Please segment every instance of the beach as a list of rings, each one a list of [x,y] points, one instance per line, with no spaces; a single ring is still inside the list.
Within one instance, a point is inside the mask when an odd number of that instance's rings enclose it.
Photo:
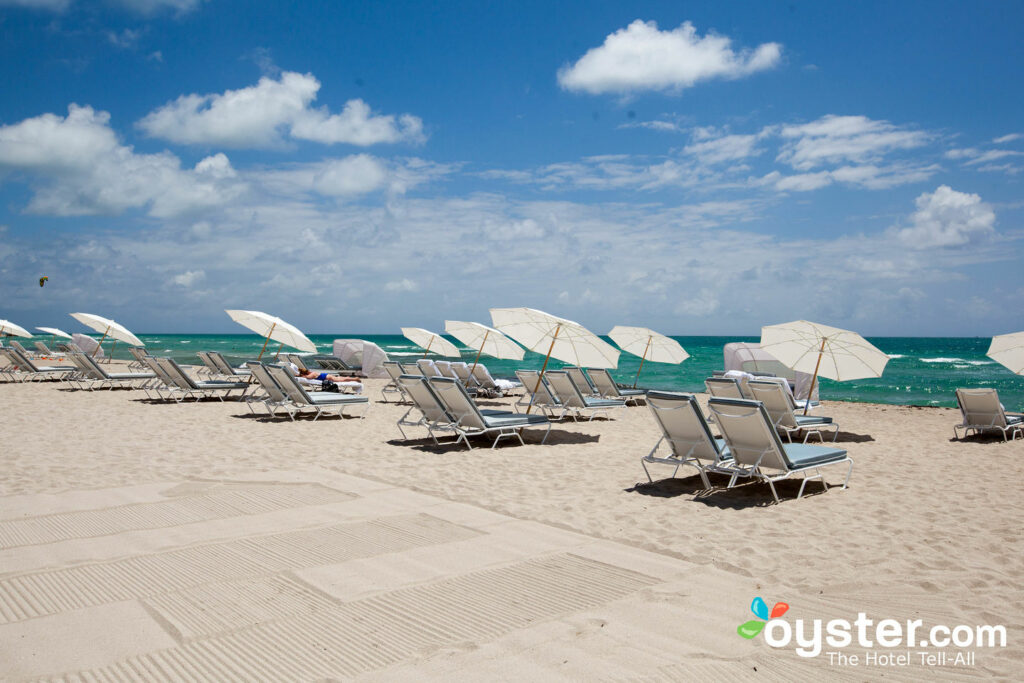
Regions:
[[[746,680],[994,678],[1023,677],[1024,500],[1018,492],[1024,469],[1024,440],[1005,444],[1000,437],[953,439],[958,410],[826,401],[818,411],[841,425],[837,442],[856,463],[847,490],[840,489],[845,468],[826,469],[827,494],[813,482],[797,500],[798,479],[777,484],[782,503],[774,505],[767,485],[753,484],[704,492],[696,472],[653,467],[649,484],[639,461],[661,436],[646,406],[614,410],[607,419],[557,423],[544,446],[537,431],[525,433],[526,445],[434,446],[421,428],[406,443],[394,424],[409,407],[380,402],[383,380],[365,380],[371,406],[365,418],[266,421],[237,402],[152,403],[141,391],[72,391],[54,382],[0,385],[6,411],[0,515],[0,677],[6,680],[236,679],[507,680]],[[925,625],[1005,625],[1007,646],[945,649],[975,653],[972,665],[924,661],[936,648],[844,648],[859,664],[831,662],[825,650],[812,658],[736,635],[757,598],[789,604],[788,619],[921,619]],[[880,662],[877,655],[908,652],[908,664]],[[480,401],[484,408],[510,408],[509,398]]]

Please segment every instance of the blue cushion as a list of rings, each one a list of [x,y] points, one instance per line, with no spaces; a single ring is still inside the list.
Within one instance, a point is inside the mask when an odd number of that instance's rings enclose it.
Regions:
[[[587,408],[594,407],[617,407],[623,405],[623,401],[618,399],[597,399],[584,397],[585,405]]]
[[[807,444],[785,444],[784,447],[786,456],[791,465],[791,469],[802,469],[814,466],[842,460],[847,457],[847,451],[826,446]]]
[[[521,414],[512,412],[494,411],[486,411],[488,414],[483,415],[484,423],[487,427],[503,427],[522,426],[538,424],[547,424],[549,421],[547,417],[543,415],[531,414]]]
[[[831,424],[834,418],[822,416],[813,416],[795,415],[797,426],[804,426],[820,424]]]

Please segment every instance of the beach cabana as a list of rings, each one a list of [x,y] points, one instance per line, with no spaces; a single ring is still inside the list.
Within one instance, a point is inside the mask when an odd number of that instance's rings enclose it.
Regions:
[[[383,364],[389,360],[387,353],[375,343],[360,339],[335,339],[333,343],[333,354],[350,366],[358,368],[369,378],[388,378],[389,375]]]

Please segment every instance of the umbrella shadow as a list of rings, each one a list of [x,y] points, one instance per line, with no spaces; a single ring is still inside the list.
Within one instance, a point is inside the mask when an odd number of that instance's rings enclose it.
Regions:
[[[1001,444],[1015,443],[1016,439],[1010,439],[1008,434],[1007,440],[1004,441],[1003,437],[998,432],[984,432],[980,434],[976,433],[962,438],[953,437],[947,440],[950,443],[954,443],[977,446],[991,446]]]
[[[693,500],[715,508],[736,510],[777,505],[766,482],[752,481],[730,488],[716,488],[695,496]],[[807,485],[801,498],[797,498],[802,480],[794,479],[775,482],[775,487],[781,504],[824,495],[834,488],[843,489],[840,484],[826,484],[828,491],[817,482],[812,482]]]
[[[638,482],[632,487],[623,490],[624,492],[660,498],[674,498],[686,495],[698,495],[707,491],[698,473],[687,477],[672,477],[646,482]],[[716,483],[714,474],[708,474],[714,487]],[[724,486],[728,479],[726,478],[720,483]]]

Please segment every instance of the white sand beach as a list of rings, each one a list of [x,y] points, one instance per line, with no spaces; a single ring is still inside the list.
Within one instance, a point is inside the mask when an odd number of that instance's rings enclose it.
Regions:
[[[660,436],[646,406],[614,411],[609,419],[558,423],[544,446],[528,431],[525,445],[433,446],[423,429],[405,443],[394,423],[407,407],[379,402],[382,380],[366,381],[372,403],[366,418],[267,421],[236,402],[154,403],[140,391],[71,391],[57,383],[1,384],[5,418],[0,499],[0,678],[7,680],[315,680],[361,678],[372,680],[838,680],[1024,678],[1024,496],[1024,440],[1006,444],[998,437],[952,440],[957,411],[825,401],[819,412],[840,423],[838,443],[856,461],[848,490],[840,490],[841,472],[825,470],[832,490],[795,499],[798,481],[780,483],[781,504],[773,504],[767,485],[755,484],[704,494],[694,470],[648,485],[639,461]],[[908,666],[842,666],[737,636],[755,598],[790,604],[788,619],[921,619],[926,624],[1006,625],[1007,647],[975,648],[973,666],[925,666],[915,653]],[[511,405],[503,399],[482,401],[487,408]],[[843,652],[867,656],[856,644]]]

